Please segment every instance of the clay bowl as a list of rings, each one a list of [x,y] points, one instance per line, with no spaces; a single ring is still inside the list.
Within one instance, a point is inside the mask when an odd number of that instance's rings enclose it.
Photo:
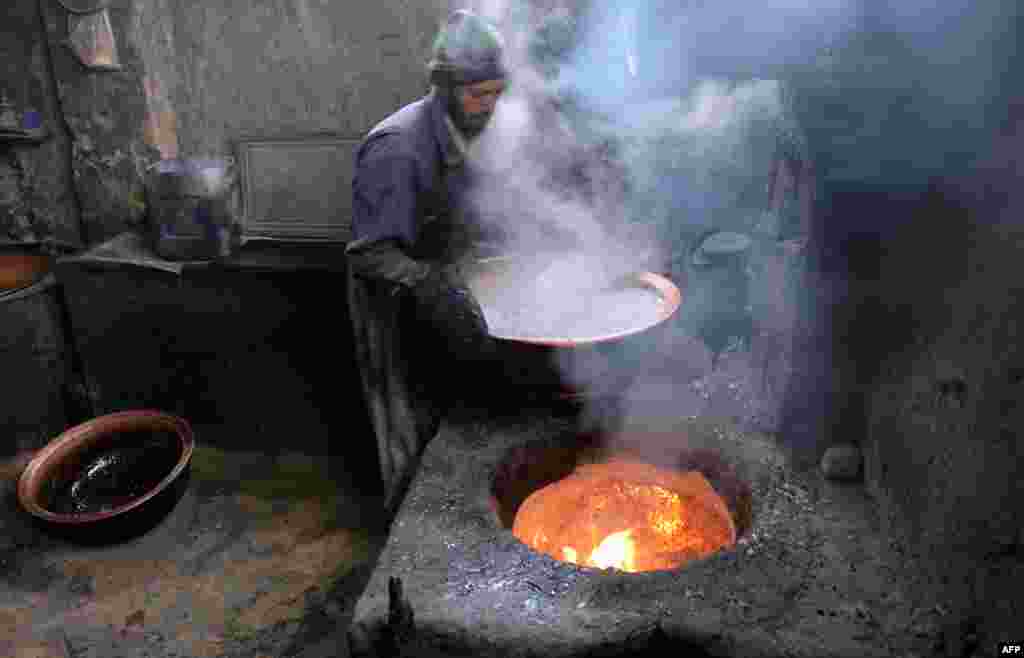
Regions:
[[[0,292],[26,287],[39,280],[51,269],[53,262],[52,257],[31,248],[15,245],[0,244]]]
[[[648,343],[655,344],[659,332],[679,309],[682,299],[682,290],[665,276],[651,272],[638,272],[626,278],[622,284],[652,291],[657,299],[656,318],[652,321],[642,321],[624,330],[586,337],[572,336],[517,336],[495,335],[496,367],[502,372],[493,380],[501,382],[502,392],[514,398],[524,397],[534,400],[555,400],[573,402],[618,397],[645,369],[643,361],[634,357],[650,349]],[[474,287],[479,295],[487,296],[489,287],[496,285],[506,270],[517,267],[515,257],[496,257],[475,262],[471,275]]]
[[[194,440],[190,426],[184,419],[157,411],[133,410],[98,417],[65,431],[36,454],[21,475],[18,484],[18,499],[22,507],[47,530],[78,542],[103,543],[123,540],[149,530],[168,514],[187,489]]]

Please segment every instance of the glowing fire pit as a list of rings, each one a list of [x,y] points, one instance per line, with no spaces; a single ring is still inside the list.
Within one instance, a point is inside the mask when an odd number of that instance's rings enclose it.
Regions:
[[[563,561],[598,568],[613,568],[629,572],[672,569],[735,545],[736,529],[726,504],[700,471],[681,472],[634,461],[615,460],[610,462],[580,466],[568,477],[538,490],[528,497],[516,515],[512,533],[533,549]]]
[[[683,419],[646,419],[642,427],[618,431],[621,441],[582,431],[573,419],[526,410],[508,416],[468,408],[456,411],[427,448],[414,481],[394,521],[386,545],[353,614],[348,639],[353,658],[393,655],[583,658],[647,655],[812,656],[883,655],[869,652],[837,653],[820,646],[790,648],[803,642],[798,614],[789,621],[795,595],[833,582],[811,583],[819,558],[802,483],[769,440]],[[781,640],[774,634],[780,625],[797,629]]]

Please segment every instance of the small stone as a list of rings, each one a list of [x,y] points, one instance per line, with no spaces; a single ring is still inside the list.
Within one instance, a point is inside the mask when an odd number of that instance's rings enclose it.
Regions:
[[[840,444],[829,447],[825,452],[821,461],[821,470],[826,478],[832,480],[855,480],[861,477],[862,455],[859,446],[852,444]]]
[[[125,626],[129,627],[132,626],[141,626],[144,624],[145,616],[145,610],[139,609],[127,616],[125,620]]]

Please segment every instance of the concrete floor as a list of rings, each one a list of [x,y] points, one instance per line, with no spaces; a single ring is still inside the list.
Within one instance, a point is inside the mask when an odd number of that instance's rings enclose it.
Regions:
[[[146,535],[120,545],[95,548],[73,545],[40,532],[19,508],[14,491],[16,468],[0,470],[0,655],[38,658],[203,657],[226,656],[346,656],[343,631],[385,537],[379,487],[369,455],[349,446],[350,454],[329,456],[219,450],[216,434],[225,428],[198,428],[190,488],[165,520]]]

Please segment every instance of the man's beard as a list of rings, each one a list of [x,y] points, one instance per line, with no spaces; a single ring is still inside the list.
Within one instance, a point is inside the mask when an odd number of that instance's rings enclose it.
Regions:
[[[446,95],[447,111],[452,121],[464,138],[471,140],[477,138],[485,129],[493,115],[493,111],[470,115],[464,112],[463,106],[456,96],[455,91],[449,91]]]
[[[486,112],[474,115],[465,115],[459,120],[453,119],[456,125],[467,139],[474,139],[480,135],[486,128],[492,116],[493,112]]]

